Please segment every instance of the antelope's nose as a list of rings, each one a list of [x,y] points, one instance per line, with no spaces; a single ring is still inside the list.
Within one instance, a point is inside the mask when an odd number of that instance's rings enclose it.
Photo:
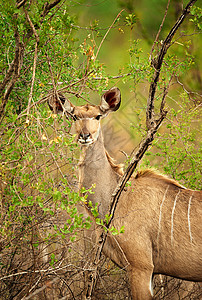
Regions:
[[[91,135],[89,134],[91,133],[80,133],[80,139],[82,139],[86,142],[88,139],[88,137],[89,139]]]

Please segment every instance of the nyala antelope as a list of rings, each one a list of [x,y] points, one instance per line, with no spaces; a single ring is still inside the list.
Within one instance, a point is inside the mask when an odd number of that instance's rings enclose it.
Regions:
[[[114,219],[113,224],[119,230],[123,225],[126,231],[115,238],[108,235],[104,248],[104,254],[119,266],[128,270],[133,299],[147,300],[152,299],[152,278],[154,274],[161,274],[192,281],[202,281],[202,231],[201,220],[202,214],[200,202],[202,192],[187,189],[175,181],[152,171],[147,170],[137,173],[131,180],[131,185],[124,190],[119,200]],[[71,115],[75,121],[77,139],[81,146],[81,152],[79,164],[79,186],[88,189],[95,183],[95,193],[87,197],[94,203],[99,203],[99,213],[102,219],[108,211],[112,194],[123,172],[121,166],[115,164],[105,149],[100,123],[101,119],[105,117],[111,112],[118,110],[121,102],[120,90],[115,87],[104,93],[99,106],[91,105],[75,106],[62,96],[59,100],[49,101],[49,106],[57,112],[65,112]]]

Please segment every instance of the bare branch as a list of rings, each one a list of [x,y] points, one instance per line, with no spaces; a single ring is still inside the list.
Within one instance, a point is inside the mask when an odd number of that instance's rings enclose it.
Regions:
[[[24,8],[24,12],[27,20],[29,24],[36,39],[37,43],[39,43],[39,37],[37,32],[32,22],[26,9],[23,7]]]
[[[163,95],[162,97],[160,109],[160,115],[163,115],[165,111],[164,110],[166,97],[168,93],[168,91],[170,87],[174,74],[174,72],[171,77],[167,86],[168,87],[164,87]]]
[[[193,6],[193,4],[198,0],[191,0],[187,5],[173,27],[172,28],[166,38],[163,42],[158,56],[156,60],[152,62],[153,65],[155,69],[155,73],[149,90],[149,95],[147,103],[146,122],[147,128],[149,129],[154,126],[155,126],[154,113],[154,101],[156,90],[157,84],[159,80],[159,77],[162,64],[166,53],[170,46],[172,39],[174,36],[176,32],[184,20],[187,15],[189,14],[191,6]]]
[[[5,76],[3,81],[0,84],[0,95],[1,95],[6,86],[10,79],[13,73],[14,69],[15,62],[16,58],[16,54],[14,59],[9,66],[9,68]]]
[[[17,1],[16,5],[18,9],[23,6],[26,2],[28,0],[23,0],[21,1]]]
[[[35,78],[36,70],[37,56],[38,46],[38,42],[36,42],[35,47],[34,57],[33,68],[33,73],[32,77],[31,88],[28,101],[27,114],[27,119],[28,121],[28,117],[30,109],[32,98],[33,91],[34,87]]]

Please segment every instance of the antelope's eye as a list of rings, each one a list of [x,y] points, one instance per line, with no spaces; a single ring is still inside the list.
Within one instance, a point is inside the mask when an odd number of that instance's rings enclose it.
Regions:
[[[97,120],[99,120],[101,117],[101,115],[98,115],[94,118]]]

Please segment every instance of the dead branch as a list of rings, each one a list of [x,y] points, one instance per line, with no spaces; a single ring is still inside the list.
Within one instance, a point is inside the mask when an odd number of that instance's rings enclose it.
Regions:
[[[23,6],[25,5],[23,4],[25,4],[27,0],[21,0],[23,1],[18,0],[20,1],[17,0],[17,1],[16,5],[18,9]]]
[[[56,0],[52,3],[45,2],[47,3],[45,3],[43,11],[40,16],[43,18],[48,14],[51,9],[61,2],[61,0]]]
[[[187,5],[166,38],[162,44],[161,48],[154,64],[153,65],[155,68],[155,72],[150,87],[149,91],[149,95],[147,103],[146,118],[147,134],[145,138],[140,144],[139,148],[136,152],[132,160],[121,179],[113,194],[112,195],[111,202],[108,214],[110,218],[107,224],[105,221],[105,228],[109,229],[114,217],[115,212],[119,199],[124,188],[128,180],[129,180],[136,168],[138,163],[141,159],[148,148],[151,144],[158,129],[165,117],[167,113],[164,109],[165,99],[168,89],[165,89],[162,98],[160,111],[160,115],[156,120],[154,113],[154,103],[157,84],[158,83],[162,65],[165,56],[171,44],[172,39],[182,23],[189,12],[191,7],[197,0],[191,0]],[[89,274],[88,279],[88,283],[86,295],[86,299],[90,300],[92,296],[92,293],[96,283],[99,265],[102,252],[107,236],[108,232],[104,232],[100,226],[101,233],[97,241],[97,248],[91,268],[92,270]]]

